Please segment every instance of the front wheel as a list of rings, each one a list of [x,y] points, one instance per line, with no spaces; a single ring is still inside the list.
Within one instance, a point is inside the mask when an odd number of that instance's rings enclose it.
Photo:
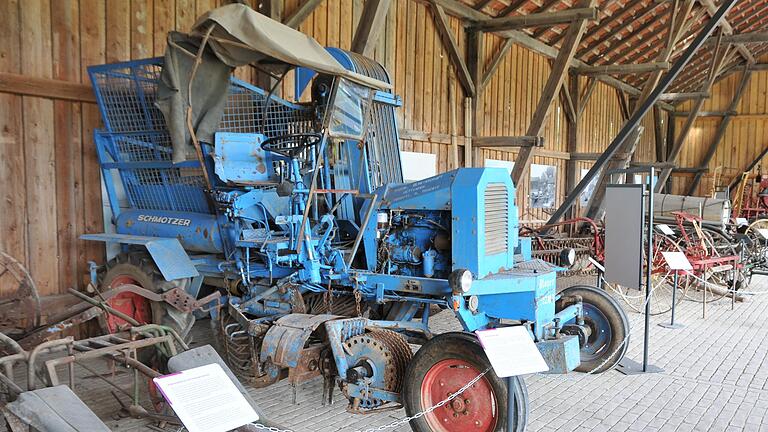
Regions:
[[[476,337],[467,333],[445,333],[435,337],[422,346],[408,366],[404,381],[403,398],[407,416],[414,416],[420,413],[426,413],[410,421],[412,429],[417,432],[460,432],[473,431],[484,432],[507,431],[507,420],[512,422],[513,430],[523,431],[527,422],[528,404],[527,390],[521,377],[514,377],[513,382],[515,407],[513,418],[507,419],[507,387],[504,379],[498,377],[492,369],[457,397],[439,407],[431,409],[459,390],[483,372],[490,368],[490,363]]]
[[[622,360],[628,349],[629,343],[629,322],[625,312],[614,298],[604,291],[594,287],[584,286],[573,286],[561,291],[561,299],[556,302],[556,311],[559,312],[568,306],[570,299],[581,297],[582,302],[584,323],[591,330],[588,338],[580,343],[580,356],[581,364],[575,369],[580,372],[600,373],[611,369]]]

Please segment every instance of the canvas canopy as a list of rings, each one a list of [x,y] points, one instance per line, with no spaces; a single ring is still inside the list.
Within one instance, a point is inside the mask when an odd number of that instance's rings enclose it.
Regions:
[[[173,162],[177,163],[194,158],[195,150],[192,140],[191,129],[199,141],[211,143],[224,109],[231,72],[231,68],[252,64],[263,70],[275,73],[283,73],[294,67],[305,67],[322,74],[339,76],[365,86],[377,89],[390,89],[389,84],[345,69],[313,38],[258,13],[243,4],[231,4],[212,10],[200,17],[189,34],[174,32],[169,33],[163,68],[158,90],[157,105],[163,114],[169,131],[173,149]],[[201,63],[195,67],[195,56],[200,53]],[[204,45],[203,53],[198,50]]]
[[[242,4],[230,4],[210,11],[200,17],[194,26],[191,35],[203,36],[213,24],[209,42],[221,61],[233,67],[249,64],[257,64],[265,68],[273,67],[279,69],[285,65],[306,67],[319,73],[341,76],[363,85],[379,89],[390,89],[390,84],[349,71],[334,59],[319,43],[309,36],[259,13]]]

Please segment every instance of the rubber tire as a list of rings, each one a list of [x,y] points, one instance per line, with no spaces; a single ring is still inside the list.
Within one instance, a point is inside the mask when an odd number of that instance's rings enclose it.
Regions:
[[[421,407],[421,387],[423,379],[430,368],[439,361],[447,359],[461,359],[473,365],[481,372],[491,365],[475,335],[463,332],[449,332],[436,336],[423,345],[416,353],[406,370],[402,395],[407,416],[412,416],[430,407]],[[528,394],[526,385],[521,377],[515,377],[514,384],[515,402],[517,406],[513,425],[515,431],[523,432],[526,427],[529,409]],[[507,389],[506,380],[497,376],[491,369],[485,376],[491,385],[498,401],[500,420],[496,426],[496,431],[500,432],[507,431]],[[432,432],[424,416],[410,421],[411,429],[416,432]]]
[[[560,296],[581,296],[583,303],[591,304],[603,313],[608,320],[613,336],[607,350],[598,358],[588,361],[583,361],[575,370],[581,372],[589,372],[599,368],[593,373],[601,373],[613,369],[624,357],[629,347],[629,321],[626,313],[617,301],[608,293],[595,287],[582,285],[577,285],[565,289],[560,292]],[[615,352],[626,337],[626,342],[615,358],[598,368],[610,355]],[[566,305],[559,299],[556,303],[556,312],[561,311]]]
[[[99,287],[109,287],[115,278],[123,275],[128,276],[135,280],[141,287],[157,293],[161,293],[177,287],[186,289],[192,281],[188,278],[166,281],[150,256],[143,252],[120,253],[107,263],[106,270],[101,277]],[[179,311],[169,304],[164,302],[150,302],[153,323],[167,326],[175,330],[186,343],[190,341],[190,333],[195,321],[194,313],[187,313]]]

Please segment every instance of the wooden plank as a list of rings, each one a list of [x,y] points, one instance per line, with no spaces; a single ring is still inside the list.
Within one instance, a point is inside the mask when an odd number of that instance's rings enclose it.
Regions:
[[[389,9],[391,0],[368,0],[365,4],[360,22],[358,26],[350,50],[370,57],[377,42],[380,34],[384,26]]]
[[[475,95],[475,86],[470,76],[470,73],[461,53],[458,46],[455,35],[448,25],[448,19],[442,6],[438,4],[435,0],[430,0],[431,8],[437,29],[443,43],[445,49],[449,56],[456,71],[458,79],[464,89],[466,95],[471,96]]]
[[[56,233],[57,227],[55,194],[56,194],[55,162],[53,129],[49,126],[54,123],[53,101],[31,96],[23,96],[23,116],[26,186],[26,215],[28,247],[28,267],[41,295],[55,294],[58,290],[58,257],[52,252],[58,250]],[[50,4],[47,0],[34,0],[21,2],[21,23],[22,73],[32,76],[51,78],[53,68],[51,54],[52,46]]]
[[[54,103],[54,118],[53,131],[55,154],[56,197],[58,275],[60,289],[81,286],[79,274],[78,251],[82,245],[79,236],[82,232],[82,215],[79,209],[83,208],[81,141],[81,104],[57,99]],[[52,53],[55,66],[53,77],[60,80],[80,82],[79,2],[51,2],[53,47]],[[121,47],[127,51],[128,46],[125,42]],[[129,18],[126,5],[125,19]]]
[[[682,101],[694,99],[704,99],[710,97],[710,93],[706,91],[700,92],[678,93],[667,93],[660,95],[659,99],[665,101]]]
[[[17,74],[0,72],[0,92],[8,93],[27,96],[37,96],[52,99],[58,99],[70,101],[95,103],[95,96],[90,85],[82,84],[78,82],[66,80],[37,77],[24,74]]]
[[[175,29],[175,4],[174,0],[153,0],[153,56],[163,56],[167,45],[167,33]]]
[[[532,27],[553,25],[569,23],[580,20],[596,20],[598,13],[597,8],[591,7],[586,8],[576,8],[568,9],[556,12],[534,13],[532,14],[490,19],[469,25],[469,29],[473,31],[496,32],[506,31]]]
[[[568,34],[563,41],[560,51],[552,66],[551,72],[526,133],[529,136],[540,136],[551,109],[552,103],[557,96],[567,76],[568,70],[587,25],[587,20],[581,19],[572,23],[567,30]],[[518,184],[521,178],[527,173],[533,154],[530,148],[522,148],[519,153],[512,173],[513,184]],[[594,0],[581,0],[577,6],[584,7],[590,7],[594,6]]]
[[[320,4],[324,0],[305,0],[294,13],[285,19],[284,24],[292,28],[297,29],[309,16]]]
[[[0,213],[0,250],[9,254],[23,264],[27,265],[26,212],[24,142],[22,116],[22,97],[14,94],[0,93],[0,134],[0,150],[3,156],[0,160],[0,201],[4,209]],[[0,16],[0,57],[0,72],[21,73],[20,15],[19,0],[7,0]],[[0,285],[0,294],[6,293],[11,288]]]

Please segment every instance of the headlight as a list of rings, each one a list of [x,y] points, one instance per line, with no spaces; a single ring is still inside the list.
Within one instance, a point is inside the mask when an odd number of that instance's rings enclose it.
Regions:
[[[463,269],[460,269],[453,271],[449,277],[449,285],[452,290],[453,294],[461,294],[469,292],[473,281],[472,274],[469,270]]]
[[[571,248],[566,248],[561,251],[560,256],[560,265],[563,267],[570,268],[575,264],[576,260],[576,253],[575,249]]]

